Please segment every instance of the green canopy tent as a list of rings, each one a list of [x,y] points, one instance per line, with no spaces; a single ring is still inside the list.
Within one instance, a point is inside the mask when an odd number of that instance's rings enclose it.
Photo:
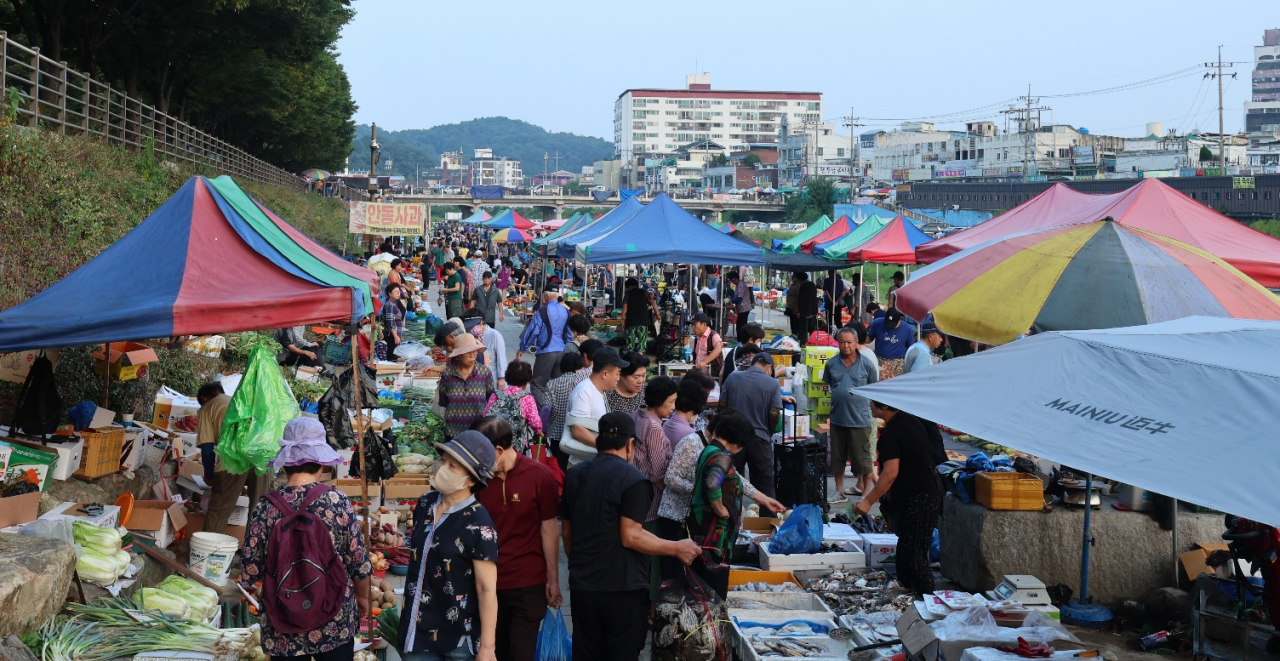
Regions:
[[[856,229],[852,231],[837,241],[829,245],[823,250],[822,255],[826,259],[834,261],[843,261],[847,259],[848,252],[860,246],[868,241],[890,224],[892,218],[886,219],[876,216],[870,216]]]
[[[804,230],[798,234],[782,242],[777,251],[783,254],[792,254],[800,252],[802,243],[816,236],[831,226],[834,221],[826,215],[823,216],[811,224]]]

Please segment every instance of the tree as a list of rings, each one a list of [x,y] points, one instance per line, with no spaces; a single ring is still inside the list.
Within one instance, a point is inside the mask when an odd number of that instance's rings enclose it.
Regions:
[[[1215,158],[1210,148],[1206,145],[1202,145],[1199,151],[1199,161],[1204,162],[1211,162],[1215,160]]]
[[[759,155],[753,152],[746,154],[742,161],[744,165],[749,167],[753,167],[761,163],[761,159]]]
[[[728,161],[727,157],[723,154],[715,154],[710,161],[710,167],[720,167],[726,165]]]

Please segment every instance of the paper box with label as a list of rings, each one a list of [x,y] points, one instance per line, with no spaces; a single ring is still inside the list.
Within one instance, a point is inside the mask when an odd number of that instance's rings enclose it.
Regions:
[[[416,503],[421,496],[430,490],[429,476],[424,475],[403,475],[387,479],[383,483],[383,506],[394,509],[408,509],[412,503]]]
[[[348,497],[357,511],[359,510],[361,498],[361,479],[338,479],[328,484]],[[382,499],[381,495],[382,487],[380,483],[370,483],[368,487],[369,503],[369,508],[376,508],[382,506]]]
[[[241,495],[237,500],[235,507],[229,516],[227,521],[228,525],[247,525],[249,513],[249,497]],[[201,505],[201,512],[206,515],[209,506],[210,498],[203,498]]]
[[[29,371],[31,363],[43,352],[46,358],[50,360],[56,372],[59,361],[60,349],[41,349],[4,354],[0,354],[0,380],[8,381],[20,384],[24,383]]]
[[[127,528],[134,533],[155,539],[157,547],[166,548],[174,541],[176,533],[188,524],[181,504],[167,501],[139,501],[135,503]]]
[[[868,567],[878,567],[888,564],[896,564],[896,553],[898,542],[898,536],[891,534],[873,534],[865,533],[861,535],[863,543],[863,550],[867,555]]]
[[[152,424],[162,429],[194,434],[196,430],[200,405],[194,398],[164,394],[157,394],[155,398]]]
[[[84,503],[65,502],[61,504],[41,517],[43,519],[56,519],[61,518],[81,521],[99,527],[118,527],[121,512],[120,507],[113,505],[105,505],[101,514],[91,515],[86,512]]]
[[[5,479],[20,479],[28,474],[39,482],[42,491],[48,488],[53,479],[52,475],[53,469],[58,459],[58,455],[54,452],[24,444],[0,441],[0,447],[6,447],[10,449],[9,463],[5,471]]]
[[[110,373],[112,378],[116,380],[131,380],[143,377],[147,372],[147,364],[158,361],[158,357],[154,350],[143,344],[132,342],[116,342],[108,345],[110,358],[105,361],[110,364]],[[96,359],[95,366],[95,373],[101,375],[105,373],[104,356],[103,350],[99,349],[91,355]]]
[[[84,440],[74,437],[66,437],[54,436],[46,440],[40,441],[15,439],[15,442],[30,447],[56,454],[58,460],[49,468],[51,479],[63,481],[70,479],[75,472],[80,468],[84,445]]]

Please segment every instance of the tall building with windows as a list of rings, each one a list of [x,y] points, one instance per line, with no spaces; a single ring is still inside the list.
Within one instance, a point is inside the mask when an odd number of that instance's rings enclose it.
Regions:
[[[1245,131],[1255,143],[1274,143],[1280,135],[1280,29],[1266,29],[1264,33],[1263,45],[1254,47],[1255,66],[1252,75],[1251,101],[1245,103]]]
[[[700,141],[713,141],[731,151],[747,151],[750,144],[777,143],[781,117],[786,116],[793,127],[822,120],[822,94],[818,92],[712,90],[709,73],[687,75],[685,89],[659,89],[641,88],[624,90],[615,102],[614,119],[614,139],[616,155],[623,164],[643,163],[643,158],[656,158],[674,155],[681,146]]]

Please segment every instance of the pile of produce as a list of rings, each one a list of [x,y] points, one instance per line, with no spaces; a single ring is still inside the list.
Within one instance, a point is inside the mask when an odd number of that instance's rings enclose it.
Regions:
[[[372,544],[376,547],[381,548],[396,548],[405,546],[405,537],[397,531],[396,527],[391,524],[384,524],[381,528],[374,530],[371,535]]]
[[[188,607],[188,617],[195,620],[208,621],[219,611],[219,594],[214,590],[182,576],[174,574],[168,577],[156,586],[154,590],[177,597]],[[150,606],[144,602],[144,606]]]
[[[410,386],[403,389],[402,393],[403,401],[402,403],[413,407],[411,419],[417,421],[427,421],[430,415],[432,418],[430,411],[430,404],[434,397],[434,391],[429,391],[423,388],[415,387]]]
[[[40,491],[40,479],[34,469],[28,469],[16,477],[12,476],[0,483],[0,498],[6,498],[19,496],[35,492]]]
[[[80,547],[76,568],[81,579],[105,586],[115,583],[128,569],[130,561],[130,554],[122,550],[122,539],[120,534],[115,528],[101,528],[76,519],[73,523],[73,535],[75,543]]]
[[[269,661],[270,657],[263,650],[261,646],[260,628],[256,625],[252,629],[252,636],[251,643],[246,645],[238,658],[242,661]]]
[[[45,661],[104,661],[127,658],[140,654],[159,651],[186,651],[212,654],[220,658],[241,656],[247,648],[252,648],[253,633],[248,629],[218,629],[209,625],[154,612],[139,616],[140,606],[126,597],[104,598],[89,606],[72,602],[66,605],[67,614],[56,617],[40,629],[23,634],[22,641],[36,656]]]
[[[376,578],[371,578],[371,587],[372,597],[370,601],[370,606],[371,612],[374,617],[380,617],[384,612],[395,608],[397,604],[394,589],[389,582],[384,579]]]
[[[387,550],[386,552],[378,551],[370,553],[370,560],[375,570],[386,570],[392,565],[407,565],[409,561],[409,555],[407,547],[401,546]]]
[[[423,455],[434,458],[438,455],[434,444],[446,442],[445,433],[445,425],[443,419],[429,412],[420,417],[415,413],[415,417],[418,421],[410,422],[395,430],[397,444],[402,452]]]
[[[401,474],[415,474],[422,475],[429,474],[434,462],[433,458],[423,454],[412,452],[406,452],[395,456],[394,455],[393,460],[396,465],[397,472]]]

